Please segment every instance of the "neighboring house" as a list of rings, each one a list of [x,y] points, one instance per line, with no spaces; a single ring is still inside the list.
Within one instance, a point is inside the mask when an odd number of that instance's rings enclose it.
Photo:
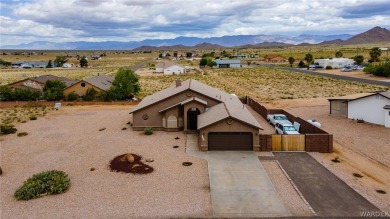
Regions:
[[[175,62],[163,61],[165,62],[161,62],[157,63],[156,68],[156,72],[159,73],[164,73],[165,75],[180,74],[184,74],[186,73],[186,69],[182,66],[174,63]]]
[[[215,59],[217,60],[213,60],[215,61],[217,65],[216,64],[215,68],[239,68],[241,67],[241,63],[240,60],[226,59]]]
[[[84,96],[89,88],[94,88],[97,92],[106,91],[112,86],[112,81],[113,83],[114,78],[111,77],[103,74],[100,74],[100,75],[81,80],[68,87],[64,90],[64,96],[67,97],[70,93],[75,92],[80,97]]]
[[[70,68],[74,66],[74,64],[70,63],[64,63],[62,66],[62,68]]]
[[[267,54],[266,56],[265,54],[264,61],[269,62],[277,63],[278,62],[286,62],[287,60],[286,58],[280,55],[274,54]]]
[[[348,117],[350,119],[356,119],[363,120],[367,122],[385,126],[386,127],[390,128],[390,91],[385,92],[381,92],[361,94],[352,95],[338,98],[332,98],[328,99],[330,102],[330,114],[335,115],[340,115]]]
[[[247,54],[236,54],[238,55],[234,55],[231,57],[236,58],[249,58],[249,55]]]
[[[66,86],[70,86],[75,83],[76,83],[76,81],[63,77],[59,77],[52,75],[42,75],[44,76],[39,76],[28,78],[9,84],[8,86],[14,89],[30,89],[35,90],[42,91],[47,80],[59,80],[65,83]]]
[[[343,58],[331,58],[327,59],[316,59],[315,58],[314,63],[318,63],[318,65],[323,67],[324,68],[328,67],[326,66],[331,66],[331,67],[336,69],[340,68],[344,68],[345,66],[354,64],[354,60],[353,59]]]
[[[183,82],[178,78],[176,85],[146,97],[129,113],[133,115],[133,130],[143,130],[148,127],[152,127],[156,130],[194,132],[198,133],[198,145],[200,149],[204,151],[211,150],[259,150],[259,131],[262,127],[239,99],[236,95],[229,94],[200,82],[193,79],[189,79]]]
[[[22,62],[12,63],[12,68],[46,68],[46,67],[48,63],[49,62],[37,61],[24,61],[26,62]]]

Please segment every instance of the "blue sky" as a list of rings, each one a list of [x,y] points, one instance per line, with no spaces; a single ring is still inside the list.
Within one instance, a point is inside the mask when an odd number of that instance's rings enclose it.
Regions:
[[[337,1],[321,0],[276,0],[272,1],[256,0],[220,0],[216,1],[206,0],[80,0],[0,0],[0,7],[0,39],[1,45],[10,45],[40,41],[58,42],[79,41],[99,42],[104,41],[139,41],[145,39],[153,39],[174,38],[180,36],[213,37],[213,36],[259,34],[285,35],[296,36],[302,34],[317,34],[321,35],[342,34],[355,34],[363,32],[375,26],[390,28],[390,0],[341,0]]]

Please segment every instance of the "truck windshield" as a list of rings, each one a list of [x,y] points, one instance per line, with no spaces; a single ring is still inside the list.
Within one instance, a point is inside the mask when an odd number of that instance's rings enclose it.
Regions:
[[[293,126],[285,126],[284,129],[286,131],[296,131],[295,127]]]
[[[284,116],[275,116],[275,120],[286,120],[288,119]]]

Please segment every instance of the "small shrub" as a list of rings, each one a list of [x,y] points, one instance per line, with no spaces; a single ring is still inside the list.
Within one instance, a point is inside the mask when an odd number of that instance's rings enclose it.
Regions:
[[[30,115],[29,119],[32,120],[37,120],[37,116],[33,114],[34,115]]]
[[[332,66],[328,66],[330,65],[326,66],[326,69],[329,70],[333,69]]]
[[[106,129],[107,128],[103,128],[99,129],[99,131],[102,131]]]
[[[376,190],[376,192],[382,194],[386,194],[386,191],[382,190]]]
[[[361,174],[357,173],[353,173],[353,176],[358,178],[362,178],[363,176]]]
[[[27,136],[29,134],[26,132],[21,132],[16,135],[19,137]]]
[[[127,130],[127,128],[125,127],[123,128],[121,129],[123,130]]]
[[[64,193],[69,188],[70,184],[70,180],[65,172],[54,170],[50,170],[52,171],[47,171],[39,173],[40,174],[35,174],[24,182],[22,186],[16,191],[14,195],[17,200],[27,200],[47,195]]]
[[[182,165],[185,166],[191,166],[192,164],[192,162],[183,162]]]
[[[331,161],[335,163],[340,163],[339,157],[338,156],[333,159]]]
[[[95,168],[91,167],[93,168],[90,168],[90,171],[95,171]]]
[[[149,127],[150,128],[145,128],[144,130],[144,134],[147,135],[152,135],[153,133],[153,128]]]
[[[67,98],[68,101],[75,101],[79,99],[78,93],[77,95],[74,91],[70,93]]]
[[[13,126],[15,125],[9,124],[1,124],[0,127],[0,133],[3,134],[12,134],[16,133],[17,129]]]

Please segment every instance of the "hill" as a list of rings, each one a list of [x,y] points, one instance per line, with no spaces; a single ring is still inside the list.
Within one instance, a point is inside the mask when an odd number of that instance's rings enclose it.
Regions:
[[[385,28],[382,28],[377,26],[367,31],[354,36],[349,39],[344,41],[343,44],[356,44],[371,43],[390,42],[390,31]]]

